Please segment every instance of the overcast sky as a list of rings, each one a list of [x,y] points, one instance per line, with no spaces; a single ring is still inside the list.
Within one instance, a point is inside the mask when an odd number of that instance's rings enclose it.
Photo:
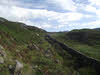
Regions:
[[[100,27],[100,0],[0,0],[0,17],[3,17],[9,20],[14,21],[22,22],[32,26],[35,26],[44,29],[48,31],[62,31],[75,29],[88,28],[96,28]]]

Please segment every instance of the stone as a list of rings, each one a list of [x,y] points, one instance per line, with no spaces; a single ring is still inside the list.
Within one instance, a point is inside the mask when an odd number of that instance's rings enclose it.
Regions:
[[[5,59],[6,57],[6,53],[3,47],[3,46],[0,45],[0,56],[4,57]]]
[[[32,67],[33,69],[37,69],[38,67],[38,65],[33,65]]]
[[[8,66],[9,70],[10,74],[11,72],[11,75],[14,75],[15,67],[14,65],[10,65]]]
[[[32,45],[38,50],[40,50],[38,46],[34,44]]]
[[[22,74],[23,64],[21,63],[17,60],[16,61],[16,65],[14,75],[21,75]]]
[[[4,61],[3,57],[0,57],[0,64],[3,64],[4,62]]]
[[[14,67],[11,65],[9,65],[9,69],[12,69]]]
[[[21,50],[17,50],[15,51],[19,53],[20,51]]]
[[[3,50],[4,49],[0,44],[0,50]]]
[[[36,35],[39,36],[38,32]]]

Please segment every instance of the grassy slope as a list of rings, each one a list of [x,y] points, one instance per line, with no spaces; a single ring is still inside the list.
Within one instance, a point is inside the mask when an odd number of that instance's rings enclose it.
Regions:
[[[0,74],[1,75],[10,75],[10,73],[8,69],[8,66],[11,65],[13,66],[15,64],[14,60],[16,60],[16,59],[23,63],[25,67],[24,68],[23,75],[33,75],[34,72],[35,74],[36,75],[43,75],[43,74],[45,75],[46,72],[50,74],[51,75],[56,75],[59,71],[59,75],[61,74],[66,75],[66,69],[64,69],[62,64],[57,63],[54,61],[59,60],[61,62],[62,62],[62,58],[55,52],[54,48],[52,48],[50,44],[46,41],[44,37],[46,33],[45,31],[35,27],[27,27],[22,25],[24,24],[13,22],[12,22],[5,20],[5,22],[0,22],[0,45],[4,47],[5,51],[7,54],[7,59],[6,57],[5,62],[4,64],[0,64],[0,69],[1,67]],[[37,68],[33,69],[32,70],[31,66],[36,67],[34,66],[38,66]],[[32,48],[28,48],[28,46],[33,47],[34,45],[38,47],[36,48],[37,47]],[[48,55],[50,56],[47,56]],[[10,61],[11,60],[13,61]]]
[[[4,22],[1,22],[0,20],[0,46],[3,46],[5,53],[6,51],[7,57],[3,60],[5,60],[5,62],[4,64],[0,64],[0,75],[11,75],[11,72],[9,70],[9,65],[12,65],[14,68],[15,62],[15,60],[17,60],[24,64],[24,66],[23,70],[22,75],[55,75],[77,75],[79,72],[82,75],[92,75],[90,74],[96,75],[94,70],[89,67],[84,67],[78,70],[74,69],[74,59],[70,56],[71,55],[65,52],[62,52],[62,50],[58,45],[54,44],[52,44],[52,45],[47,42],[44,37],[46,34],[46,32],[45,31],[35,27],[27,27],[23,25],[25,24],[15,22],[11,22],[4,19]],[[62,33],[59,35],[63,35],[66,33],[62,34]],[[34,46],[34,45],[38,47],[37,48],[35,47]],[[28,48],[31,47],[33,48]]]
[[[100,60],[100,31],[94,30],[85,29],[81,30],[74,30],[67,33],[59,34],[55,35],[57,34],[53,35],[51,35],[60,41],[66,44],[70,47],[72,47],[72,48],[77,50],[87,55],[88,56],[92,57],[96,59]]]

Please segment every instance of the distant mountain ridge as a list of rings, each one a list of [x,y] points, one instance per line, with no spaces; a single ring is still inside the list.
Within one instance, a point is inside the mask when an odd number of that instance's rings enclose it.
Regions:
[[[95,30],[100,30],[100,28],[95,28]]]

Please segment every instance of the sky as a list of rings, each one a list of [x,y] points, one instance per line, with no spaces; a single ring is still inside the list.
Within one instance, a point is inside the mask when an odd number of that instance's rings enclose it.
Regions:
[[[100,26],[100,0],[0,0],[0,17],[6,18],[7,19],[11,21],[20,22],[25,23],[25,24],[38,27],[50,32],[67,31],[75,29],[90,28],[99,28]]]

